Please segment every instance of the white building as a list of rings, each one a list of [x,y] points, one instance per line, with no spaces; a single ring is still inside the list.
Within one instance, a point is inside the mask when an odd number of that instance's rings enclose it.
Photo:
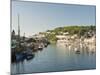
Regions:
[[[43,34],[37,34],[32,37],[36,38],[44,38],[46,36]]]
[[[70,38],[70,36],[61,35],[57,35],[56,38],[58,39],[57,42],[57,46],[64,46],[64,47],[68,46]]]

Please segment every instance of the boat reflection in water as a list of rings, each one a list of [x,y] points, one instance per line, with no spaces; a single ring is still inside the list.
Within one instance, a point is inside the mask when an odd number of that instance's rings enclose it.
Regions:
[[[79,53],[74,53],[76,52],[72,49],[74,48],[68,47],[65,48],[60,46],[59,47],[54,44],[52,46],[52,44],[50,45],[49,46],[45,48],[44,47],[42,51],[38,51],[33,54],[35,54],[31,60],[24,60],[20,62],[14,63],[11,64],[11,73],[14,74],[29,73],[45,72],[63,71],[76,70],[92,69],[95,69],[96,67],[96,53],[87,52],[87,50],[83,49],[85,50]]]
[[[35,54],[31,53],[33,54],[20,53],[18,54],[16,54],[16,58],[15,61],[12,62],[12,65],[15,65],[15,72],[10,74],[13,74],[11,75],[19,73],[24,73],[25,72],[25,68],[24,68],[26,60],[28,62],[32,60],[33,58],[34,60]]]
[[[16,53],[15,58],[15,60],[11,62],[13,63],[17,62],[21,62],[25,60],[26,58],[26,60],[30,60],[34,58],[35,54],[31,53],[33,54],[23,53]]]

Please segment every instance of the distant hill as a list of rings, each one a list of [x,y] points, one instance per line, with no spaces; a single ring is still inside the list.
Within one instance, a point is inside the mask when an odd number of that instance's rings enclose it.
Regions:
[[[71,26],[59,27],[52,30],[47,30],[45,34],[47,38],[51,41],[56,41],[56,35],[64,35],[62,34],[68,32],[70,36],[71,35],[77,34],[79,37],[84,36],[88,36],[88,33],[92,35],[96,33],[96,26],[94,25],[90,25],[92,26]]]

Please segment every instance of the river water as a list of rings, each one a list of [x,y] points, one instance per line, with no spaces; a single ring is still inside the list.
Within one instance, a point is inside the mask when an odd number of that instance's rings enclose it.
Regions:
[[[83,52],[79,54],[76,54],[75,51],[71,50],[70,50],[66,48],[57,47],[56,45],[50,45],[46,48],[45,48],[41,51],[39,51],[35,53],[35,57],[33,59],[26,61],[28,60],[24,60],[23,62],[16,63],[12,63],[11,66],[11,73],[14,74],[27,73],[31,73],[44,72],[48,72],[61,71],[80,70],[91,69],[95,69],[96,67],[96,54],[94,53]]]

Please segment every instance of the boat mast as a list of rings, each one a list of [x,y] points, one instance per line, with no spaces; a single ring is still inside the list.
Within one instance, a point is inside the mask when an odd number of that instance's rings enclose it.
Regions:
[[[18,15],[18,38],[20,38],[20,29],[19,18],[19,13]]]
[[[20,49],[20,29],[19,18],[19,14],[17,15],[18,17],[18,46]]]

